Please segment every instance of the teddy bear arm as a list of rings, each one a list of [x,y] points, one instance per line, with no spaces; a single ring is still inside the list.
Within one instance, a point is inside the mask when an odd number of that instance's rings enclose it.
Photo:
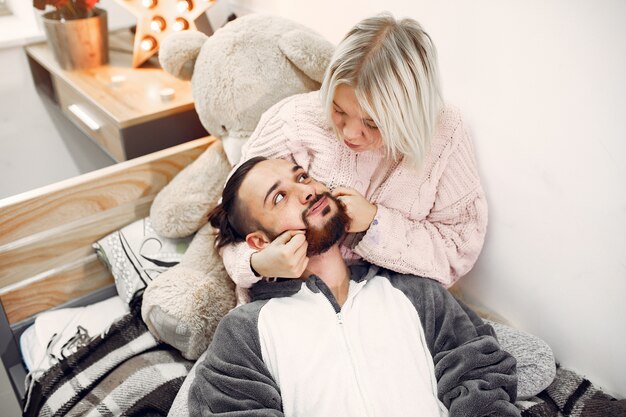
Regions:
[[[197,359],[206,348],[219,321],[236,304],[234,283],[229,278],[223,266],[220,256],[215,248],[215,234],[211,226],[207,224],[199,230],[186,252],[180,264],[164,272],[151,282],[144,293],[142,303],[142,318],[153,335],[159,339],[175,347],[188,359]]]
[[[150,211],[150,216],[153,227],[158,234],[165,237],[176,238],[189,236],[207,223],[207,215],[215,206],[221,195],[225,181],[231,167],[224,153],[220,141],[212,145],[192,163],[184,169],[165,187],[157,194]]]

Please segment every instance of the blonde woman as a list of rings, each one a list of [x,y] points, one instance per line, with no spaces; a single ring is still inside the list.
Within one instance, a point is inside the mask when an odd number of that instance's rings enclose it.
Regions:
[[[448,288],[473,267],[483,246],[487,223],[487,204],[478,173],[472,143],[459,112],[443,103],[439,80],[436,50],[430,37],[414,19],[397,20],[388,14],[380,14],[357,23],[337,47],[319,91],[287,98],[269,109],[262,117],[254,133],[242,150],[242,161],[257,156],[288,159],[303,167],[311,177],[327,184],[345,205],[351,220],[349,234],[340,247],[347,262],[364,261],[398,272],[432,278]],[[288,231],[277,237],[262,251],[254,252],[244,243],[229,245],[222,250],[225,267],[239,288],[248,288],[263,277],[295,278],[301,275],[308,263],[307,244],[304,231]],[[498,325],[497,330],[502,346],[517,358],[520,378],[519,395],[523,397],[534,395],[549,385],[554,375],[554,361],[549,347],[540,340]],[[286,195],[278,183],[264,204],[272,210],[281,210]]]

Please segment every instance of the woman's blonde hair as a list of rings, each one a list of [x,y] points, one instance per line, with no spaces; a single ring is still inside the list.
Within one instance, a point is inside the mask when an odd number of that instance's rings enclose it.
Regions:
[[[430,37],[414,19],[396,20],[391,14],[384,13],[362,20],[353,27],[337,47],[326,72],[321,88],[323,104],[330,119],[333,111],[333,99],[336,88],[343,83],[353,87],[361,108],[369,115],[379,128],[388,154],[395,159],[404,155],[418,168],[428,151],[436,126],[438,114],[443,104],[439,81],[436,49]]]

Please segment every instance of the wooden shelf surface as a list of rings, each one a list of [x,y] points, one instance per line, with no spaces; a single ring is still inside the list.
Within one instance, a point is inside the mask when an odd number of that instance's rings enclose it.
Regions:
[[[132,55],[133,35],[129,29],[121,29],[109,33],[109,51],[110,61],[108,65],[86,70],[67,71],[60,68],[47,42],[36,43],[25,47],[26,53],[46,69],[64,81],[108,115],[122,128],[136,125],[194,108],[190,82],[181,80],[165,72],[159,66],[155,56],[139,68],[132,68]],[[174,98],[168,101],[161,100],[160,91],[165,88],[172,88],[175,92]],[[113,85],[112,76],[125,76],[125,81],[118,85]]]

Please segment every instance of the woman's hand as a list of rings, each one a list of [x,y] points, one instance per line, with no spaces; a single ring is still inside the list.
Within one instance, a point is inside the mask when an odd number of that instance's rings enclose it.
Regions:
[[[251,257],[250,262],[253,269],[258,274],[265,277],[300,278],[308,264],[309,258],[306,256],[308,244],[305,238],[304,231],[298,230],[289,230],[284,232],[273,240],[270,244],[260,251],[255,253]]]
[[[332,195],[339,199],[344,204],[347,213],[351,221],[347,231],[350,233],[357,233],[366,231],[370,226],[376,215],[377,211],[377,206],[368,201],[357,191],[351,188],[343,187],[337,187],[332,191]]]

